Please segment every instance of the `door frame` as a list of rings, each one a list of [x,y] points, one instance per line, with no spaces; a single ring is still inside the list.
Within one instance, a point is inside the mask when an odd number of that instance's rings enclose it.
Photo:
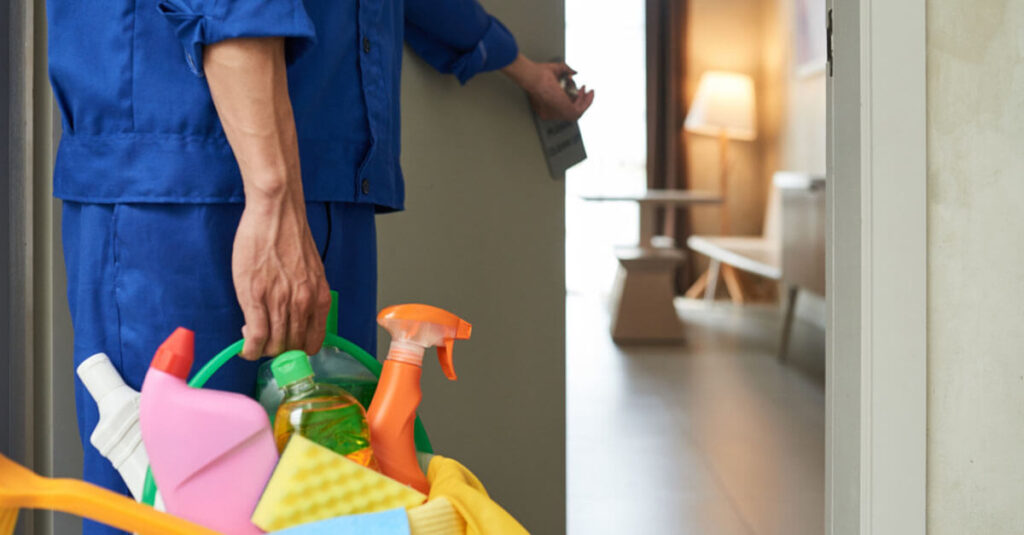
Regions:
[[[833,24],[834,71],[828,82],[827,374],[826,381],[826,532],[833,535],[864,534],[924,534],[926,527],[927,436],[927,238],[926,6],[924,0],[826,0]]]

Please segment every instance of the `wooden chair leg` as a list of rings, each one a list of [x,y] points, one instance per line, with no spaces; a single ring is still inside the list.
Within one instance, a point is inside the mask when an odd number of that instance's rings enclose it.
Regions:
[[[785,362],[788,354],[788,350],[795,312],[795,307],[799,291],[799,287],[794,285],[790,285],[786,287],[787,293],[779,351],[777,357],[780,362]]]
[[[705,301],[710,305],[714,302],[721,265],[719,261],[711,258],[707,272],[708,276],[704,297]]]
[[[731,265],[725,264],[721,266],[722,276],[725,281],[728,292],[734,304],[743,304],[745,299],[741,283],[735,269]]]
[[[695,299],[701,296],[702,292],[704,292],[707,287],[708,281],[708,271],[705,271],[684,294],[686,298]]]

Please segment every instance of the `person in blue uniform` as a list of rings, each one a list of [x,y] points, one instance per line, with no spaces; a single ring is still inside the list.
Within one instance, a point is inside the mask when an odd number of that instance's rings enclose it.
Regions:
[[[64,124],[54,171],[55,196],[63,200],[63,239],[76,364],[96,352],[106,352],[131,387],[139,389],[155,348],[178,325],[195,330],[197,366],[243,334],[246,342],[241,356],[215,376],[209,387],[249,393],[254,385],[255,359],[296,348],[313,354],[322,343],[331,287],[340,293],[339,333],[370,351],[375,349],[376,276],[375,213],[403,210],[403,180],[399,162],[399,80],[404,42],[441,72],[453,74],[463,83],[481,72],[499,69],[527,91],[535,109],[546,118],[576,119],[593,102],[593,91],[571,98],[560,88],[559,77],[573,73],[562,63],[536,63],[521,55],[510,32],[473,0],[114,0],[96,3],[73,0],[48,0],[50,76]],[[98,419],[96,405],[78,381],[76,398],[86,480],[126,494],[117,471],[87,441]],[[86,534],[116,532],[87,521]]]

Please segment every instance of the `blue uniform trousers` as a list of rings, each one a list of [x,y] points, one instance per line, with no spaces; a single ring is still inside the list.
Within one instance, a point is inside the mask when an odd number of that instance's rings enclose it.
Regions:
[[[74,365],[97,352],[105,352],[130,386],[139,390],[156,347],[179,325],[196,332],[196,360],[192,373],[218,352],[239,338],[244,320],[234,292],[231,270],[231,254],[234,235],[243,208],[241,204],[92,204],[63,202],[63,242],[68,281],[68,297],[74,330]],[[376,325],[376,256],[374,206],[366,204],[308,202],[307,211],[312,233],[325,265],[328,284],[339,293],[339,333],[375,355]],[[88,439],[99,418],[96,404],[76,376],[76,399],[78,424],[84,451],[84,479],[127,495],[127,489],[108,460],[102,457]],[[234,359],[211,378],[207,387],[251,394],[254,389],[257,363]],[[85,534],[116,533],[120,531],[86,521]]]

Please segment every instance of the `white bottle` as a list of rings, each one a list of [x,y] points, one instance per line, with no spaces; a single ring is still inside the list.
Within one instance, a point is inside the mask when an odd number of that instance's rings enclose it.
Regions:
[[[127,386],[105,353],[98,353],[83,361],[76,372],[99,407],[99,420],[89,440],[92,444],[119,472],[130,492],[137,501],[141,501],[146,473],[149,465],[148,457],[142,442],[142,437],[139,426],[139,405],[140,393]],[[164,511],[163,503],[158,494],[155,508]]]

